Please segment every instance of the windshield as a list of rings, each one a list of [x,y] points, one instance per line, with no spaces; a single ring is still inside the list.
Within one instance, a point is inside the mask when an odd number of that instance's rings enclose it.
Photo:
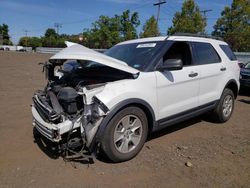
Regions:
[[[117,45],[111,48],[104,53],[109,56],[125,62],[130,66],[137,69],[141,71],[143,71],[146,67],[152,60],[152,59],[158,51],[161,46],[163,45],[164,41],[157,41],[153,42],[145,42],[137,43],[125,44]]]
[[[250,62],[248,62],[245,66],[244,68],[249,69],[250,69]]]

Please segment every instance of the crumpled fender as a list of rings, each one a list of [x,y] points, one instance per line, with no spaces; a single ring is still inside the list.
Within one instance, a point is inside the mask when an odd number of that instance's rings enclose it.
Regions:
[[[147,115],[151,116],[152,122],[156,121],[158,116],[157,111],[157,103],[156,82],[155,75],[152,71],[147,73],[141,73],[137,79],[126,79],[114,82],[108,83],[105,86],[102,91],[96,94],[95,97],[105,105],[109,110],[101,123],[93,140],[89,148],[91,150],[93,150],[96,143],[100,142],[105,129],[109,122],[119,110],[131,104],[143,107],[143,110],[147,110]]]
[[[155,114],[151,106],[145,101],[141,99],[135,98],[130,98],[132,99],[128,99],[117,104],[107,115],[102,121],[89,147],[89,151],[92,153],[95,149],[97,144],[101,142],[102,136],[103,135],[106,128],[111,119],[122,109],[127,106],[131,104],[135,104],[140,105],[147,109],[148,112],[150,112],[152,118],[152,122],[155,122]]]

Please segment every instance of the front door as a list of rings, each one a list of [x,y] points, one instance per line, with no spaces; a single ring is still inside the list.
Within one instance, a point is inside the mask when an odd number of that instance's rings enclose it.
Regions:
[[[173,43],[173,44],[165,54],[162,59],[162,61],[169,59],[181,59],[183,63],[183,69],[181,70],[168,71],[168,70],[162,72],[158,71],[155,72],[157,81],[157,87],[158,107],[159,119],[163,119],[176,114],[189,110],[198,106],[199,81],[199,76],[200,72],[199,70],[199,66],[193,66],[193,60],[191,52],[189,43],[185,42],[178,42]]]

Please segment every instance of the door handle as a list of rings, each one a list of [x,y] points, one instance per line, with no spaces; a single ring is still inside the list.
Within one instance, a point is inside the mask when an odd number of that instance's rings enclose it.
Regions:
[[[221,69],[220,67],[220,71],[226,71],[226,67],[222,67]]]
[[[192,72],[187,76],[191,77],[195,77],[198,76],[198,73]]]

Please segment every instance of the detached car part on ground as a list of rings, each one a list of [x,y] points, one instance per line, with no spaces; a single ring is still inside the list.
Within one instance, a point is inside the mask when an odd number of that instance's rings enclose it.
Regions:
[[[226,43],[218,40],[202,38],[181,36],[172,36],[168,37],[159,37],[126,41],[115,46],[103,54],[94,51],[78,44],[67,43],[68,47],[51,57],[48,63],[43,64],[48,79],[48,83],[44,90],[36,92],[33,97],[32,113],[35,130],[55,144],[62,153],[70,158],[70,155],[77,156],[82,153],[93,154],[100,148],[114,162],[126,161],[138,154],[146,140],[149,133],[190,118],[206,112],[211,112],[218,122],[224,122],[229,119],[233,111],[234,103],[239,87],[239,68],[235,59],[231,60],[228,54],[228,47]],[[207,54],[207,60],[198,56],[202,54]],[[197,49],[204,52],[196,54]]]

